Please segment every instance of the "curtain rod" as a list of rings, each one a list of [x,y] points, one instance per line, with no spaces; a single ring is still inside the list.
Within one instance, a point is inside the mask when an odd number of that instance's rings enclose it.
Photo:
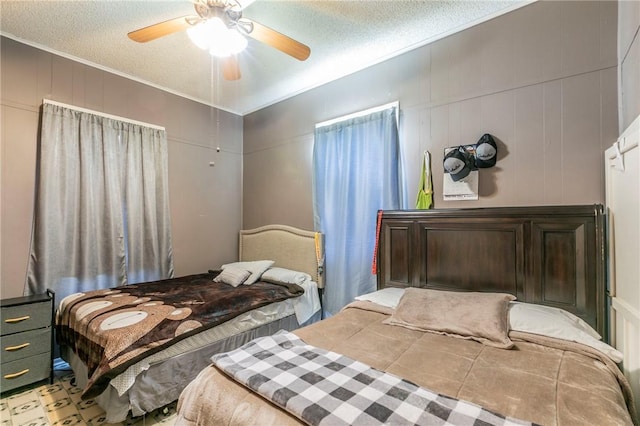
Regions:
[[[365,110],[350,114],[339,117],[316,124],[315,127],[316,128],[327,126],[338,122],[370,114],[387,109],[392,107],[396,107],[396,120],[398,119],[399,109],[399,101],[395,101],[387,104],[375,107],[370,108]]]
[[[148,123],[138,121],[122,117],[104,113],[97,111],[79,107],[54,101],[47,99],[43,99],[43,104],[49,104],[66,108],[76,110],[76,111],[88,113],[106,118],[120,121],[132,124],[164,131],[166,130],[164,127]]]

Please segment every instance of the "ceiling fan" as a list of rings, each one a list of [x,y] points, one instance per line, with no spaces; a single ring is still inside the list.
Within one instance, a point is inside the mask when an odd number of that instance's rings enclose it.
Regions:
[[[143,43],[186,29],[195,43],[202,47],[194,37],[207,37],[203,41],[208,47],[210,43],[220,42],[226,52],[215,52],[212,45],[210,49],[211,54],[223,58],[222,69],[225,80],[238,80],[240,76],[237,54],[247,43],[243,36],[248,36],[272,47],[301,61],[306,60],[310,54],[309,47],[287,36],[257,22],[242,16],[242,5],[236,0],[193,0],[197,15],[189,15],[176,18],[154,24],[128,33],[128,37],[135,41]],[[222,36],[227,37],[238,38],[245,44],[235,50],[230,51],[225,48],[231,43],[227,40],[222,40]],[[216,32],[212,29],[214,25],[218,27]]]

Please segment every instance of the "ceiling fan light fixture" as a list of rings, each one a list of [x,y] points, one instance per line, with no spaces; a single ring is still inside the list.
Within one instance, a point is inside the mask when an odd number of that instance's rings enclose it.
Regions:
[[[209,53],[214,56],[219,57],[226,57],[237,54],[244,50],[248,44],[247,39],[242,36],[238,31],[232,29],[228,29],[225,39],[221,39],[217,42],[211,44],[209,48]]]
[[[243,9],[254,0],[192,0],[197,15],[189,15],[171,19],[154,24],[132,31],[127,34],[130,39],[140,43],[145,43],[178,32],[186,30],[189,37],[195,45],[215,56],[223,58],[219,61],[222,65],[223,75],[226,80],[238,80],[240,76],[237,55],[248,46],[247,37],[272,47],[300,61],[306,60],[310,54],[310,48],[302,43],[257,22],[242,16]]]
[[[201,49],[206,50],[209,44],[208,38],[208,30],[206,26],[206,21],[195,25],[187,29],[187,34],[191,40],[195,45]]]
[[[227,57],[241,52],[247,45],[247,40],[234,28],[228,28],[220,18],[214,17],[187,29],[187,33],[189,37],[195,45],[204,50],[208,50],[212,56],[221,57]]]

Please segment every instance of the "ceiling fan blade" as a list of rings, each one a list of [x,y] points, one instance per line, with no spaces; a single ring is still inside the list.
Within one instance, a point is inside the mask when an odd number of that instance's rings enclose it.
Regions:
[[[128,33],[129,38],[135,41],[143,43],[189,28],[190,26],[186,18],[191,18],[191,16],[183,16],[148,26]]]
[[[306,60],[310,54],[310,48],[307,46],[287,36],[261,24],[245,18],[253,24],[253,30],[247,35],[255,39],[279,50],[301,61]]]
[[[233,55],[223,58],[222,63],[222,67],[223,75],[225,79],[231,81],[240,79],[241,76],[239,66],[238,60],[236,55]]]

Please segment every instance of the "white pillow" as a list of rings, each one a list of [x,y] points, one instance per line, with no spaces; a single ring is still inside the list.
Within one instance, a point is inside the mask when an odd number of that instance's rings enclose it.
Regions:
[[[558,308],[521,302],[510,302],[509,313],[510,330],[525,332],[577,342],[594,348],[605,354],[614,361],[618,363],[622,361],[623,355],[614,348],[600,340],[601,336],[583,320],[571,313]]]
[[[312,279],[310,275],[306,273],[278,267],[271,267],[265,271],[262,275],[261,279],[262,281],[278,283],[296,284],[299,285],[306,281],[311,281]]]
[[[219,282],[227,284],[236,287],[245,282],[247,278],[251,275],[251,272],[243,268],[238,267],[234,266],[228,266],[227,268],[223,269],[221,273],[216,276],[213,280],[215,282]]]
[[[259,260],[261,261],[256,261],[236,262],[228,264],[222,265],[221,268],[224,271],[227,267],[232,266],[247,270],[251,273],[249,277],[242,283],[245,285],[249,285],[254,283],[259,280],[261,276],[267,269],[273,265],[274,261],[270,260]]]
[[[395,309],[404,293],[404,289],[400,288],[389,287],[370,293],[362,295],[355,297],[355,300],[362,301],[370,301],[379,305]]]

